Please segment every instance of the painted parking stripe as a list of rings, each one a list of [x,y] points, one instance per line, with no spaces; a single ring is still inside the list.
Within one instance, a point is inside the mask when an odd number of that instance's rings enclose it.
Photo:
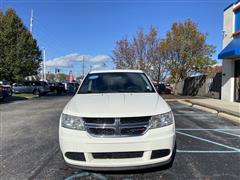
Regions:
[[[188,114],[180,113],[174,113],[174,116],[191,116],[202,117],[216,116],[215,114],[210,114],[198,113],[192,113]],[[204,114],[204,116],[202,115]]]
[[[220,130],[215,130],[216,132],[223,133],[229,135],[235,136],[236,137],[240,137],[240,135],[232,133],[227,132]]]
[[[71,180],[80,179],[86,177],[90,177],[91,179],[94,178],[94,177],[99,179],[100,180],[107,180],[107,179],[104,175],[96,173],[92,173],[86,172],[82,171],[84,172],[80,172],[79,174],[76,174],[66,178],[65,180]]]
[[[207,153],[220,153],[218,154],[225,153],[240,153],[240,151],[218,151],[212,150],[208,151],[204,150],[203,151],[195,150],[181,150],[177,149],[177,153],[204,153],[202,154]]]
[[[211,129],[209,128],[210,129],[200,128],[198,129],[194,128],[196,129],[190,128],[176,128],[177,131],[240,131],[240,129],[236,129],[232,128],[228,129],[227,127],[226,129],[220,128]]]
[[[233,147],[229,146],[216,142],[203,138],[196,136],[181,132],[177,131],[175,131],[179,134],[180,134],[190,137],[200,140],[206,142],[217,145],[223,147],[236,151],[240,152],[240,149]]]

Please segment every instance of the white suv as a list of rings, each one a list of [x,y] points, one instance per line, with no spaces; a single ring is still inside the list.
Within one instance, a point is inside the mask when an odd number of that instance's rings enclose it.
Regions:
[[[171,165],[173,161],[175,153],[175,126],[173,114],[167,103],[159,96],[150,80],[143,71],[135,70],[107,70],[103,71],[95,71],[91,72],[86,76],[77,93],[68,103],[65,107],[60,118],[59,134],[60,146],[65,162],[70,165],[79,167],[83,169],[98,170],[124,170],[144,168],[162,165]]]

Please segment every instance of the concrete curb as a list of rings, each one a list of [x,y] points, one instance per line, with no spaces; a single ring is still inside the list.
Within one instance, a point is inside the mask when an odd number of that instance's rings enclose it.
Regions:
[[[213,109],[202,106],[198,105],[194,105],[191,107],[195,107],[194,108],[202,110],[208,112],[215,114],[219,114],[217,113],[219,112]]]
[[[218,114],[219,117],[223,117],[224,118],[229,119],[238,123],[240,123],[240,117],[234,116],[226,113],[220,112]]]
[[[193,103],[186,100],[177,100],[177,102],[178,102],[185,105],[194,107],[194,108],[202,110],[208,112],[218,115],[220,117],[222,117],[235,122],[240,124],[240,117],[236,116],[223,112],[219,111],[216,109],[209,108],[201,105],[196,104],[198,103]]]
[[[177,100],[178,102],[185,105],[192,106],[193,104],[189,102],[187,102],[183,100]]]

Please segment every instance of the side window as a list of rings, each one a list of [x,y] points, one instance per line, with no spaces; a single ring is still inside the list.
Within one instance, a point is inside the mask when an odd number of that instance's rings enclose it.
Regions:
[[[235,32],[239,32],[240,30],[240,9],[239,9],[235,11]]]
[[[35,86],[41,86],[41,83],[39,82],[35,82]]]
[[[30,86],[30,82],[25,82],[24,81],[23,86]]]

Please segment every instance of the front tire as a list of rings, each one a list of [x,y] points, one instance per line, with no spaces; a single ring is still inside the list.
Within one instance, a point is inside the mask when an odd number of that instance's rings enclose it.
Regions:
[[[33,91],[33,94],[37,96],[40,96],[40,91],[36,89],[36,90]]]

